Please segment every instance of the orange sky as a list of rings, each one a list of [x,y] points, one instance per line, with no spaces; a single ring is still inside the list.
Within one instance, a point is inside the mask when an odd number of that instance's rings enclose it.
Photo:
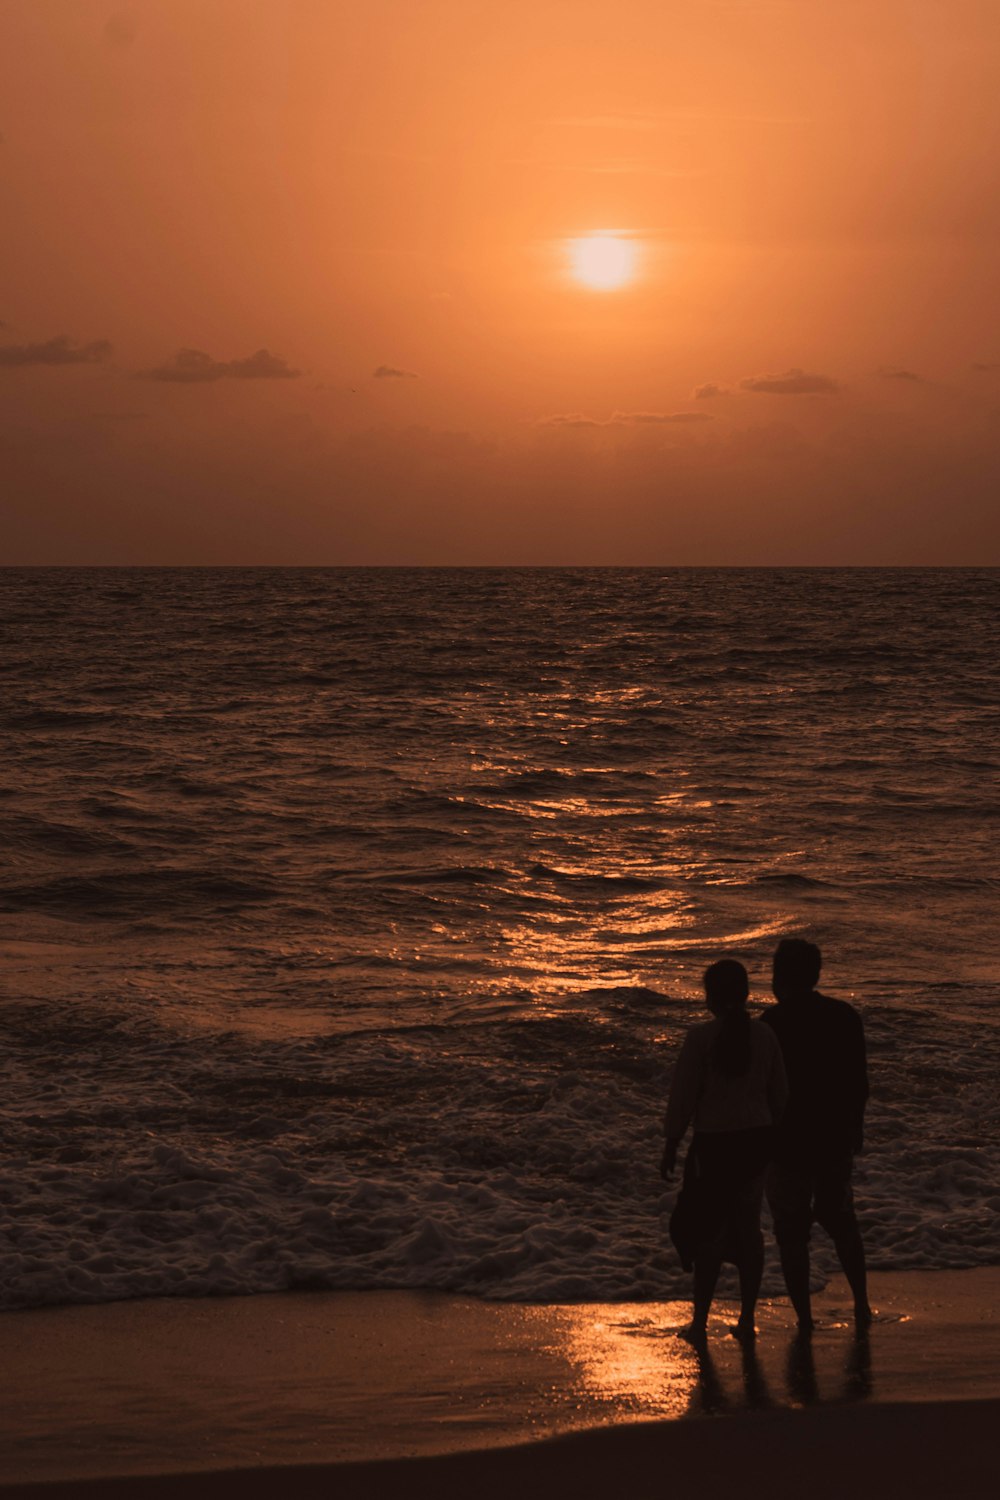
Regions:
[[[0,563],[998,563],[1000,452],[1000,5],[990,0],[244,0],[0,0]],[[568,274],[568,240],[615,229],[636,249],[636,277],[618,291],[592,291]]]

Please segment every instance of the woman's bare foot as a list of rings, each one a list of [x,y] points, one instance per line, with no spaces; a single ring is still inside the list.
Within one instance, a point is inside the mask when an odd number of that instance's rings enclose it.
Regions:
[[[741,1316],[736,1324],[730,1327],[729,1332],[736,1339],[742,1341],[750,1341],[756,1338],[757,1330],[752,1319],[746,1319]]]
[[[855,1306],[854,1311],[855,1330],[860,1333],[867,1332],[871,1325],[876,1314],[869,1304],[867,1302]]]
[[[707,1325],[693,1322],[676,1330],[676,1336],[695,1346],[704,1345],[707,1340]]]

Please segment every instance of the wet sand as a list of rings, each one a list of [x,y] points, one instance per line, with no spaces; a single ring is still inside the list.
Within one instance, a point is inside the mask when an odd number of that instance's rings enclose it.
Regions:
[[[846,1494],[857,1500],[992,1500],[997,1488],[993,1452],[1000,1401],[773,1411],[735,1416],[724,1425],[700,1421],[605,1427],[529,1445],[410,1459],[296,1468],[268,1468],[5,1487],[5,1500],[234,1500],[279,1500],[292,1493],[301,1500],[409,1500],[414,1495],[442,1500],[504,1500],[571,1496],[591,1500],[626,1494],[630,1499],[729,1500],[735,1494],[766,1494],[770,1500],[842,1500]]]
[[[626,1464],[630,1495],[662,1493],[669,1472],[671,1493],[709,1495],[746,1484],[745,1464],[780,1462],[781,1483],[809,1484],[812,1494],[977,1494],[979,1464],[993,1494],[994,1478],[987,1460],[1000,1415],[1000,1269],[874,1275],[873,1294],[881,1315],[867,1340],[856,1339],[837,1286],[816,1299],[822,1326],[808,1344],[796,1338],[786,1303],[762,1304],[755,1350],[744,1349],[726,1333],[731,1311],[721,1304],[706,1358],[673,1335],[688,1313],[680,1303],[545,1305],[502,1304],[417,1293],[295,1294],[217,1301],[152,1301],[7,1314],[0,1321],[0,1494],[167,1496],[285,1494],[294,1465],[296,1493],[395,1494],[413,1490],[490,1495],[517,1486],[529,1493],[617,1491]],[[964,1478],[945,1481],[947,1464],[965,1465]],[[764,1487],[771,1496],[784,1494],[770,1470]],[[726,1415],[726,1423],[675,1419]]]

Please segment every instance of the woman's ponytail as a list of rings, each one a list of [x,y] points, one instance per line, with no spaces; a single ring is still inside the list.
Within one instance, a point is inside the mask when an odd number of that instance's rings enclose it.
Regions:
[[[729,1077],[736,1078],[745,1076],[749,1070],[752,1056],[751,1019],[744,1004],[727,1009],[720,1018],[722,1022],[721,1030],[712,1047],[712,1059],[719,1071]]]
[[[749,994],[749,979],[743,964],[733,959],[722,959],[711,965],[705,972],[704,979],[706,994],[710,1007],[722,1023],[720,1032],[713,1045],[711,1055],[713,1063],[724,1075],[734,1078],[745,1076],[750,1067],[752,1052],[752,1039],[750,1018],[745,1005]]]

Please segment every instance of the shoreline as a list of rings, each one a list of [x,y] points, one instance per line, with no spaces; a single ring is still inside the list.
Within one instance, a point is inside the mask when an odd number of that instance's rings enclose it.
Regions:
[[[761,1303],[756,1346],[748,1351],[727,1335],[732,1309],[719,1303],[706,1357],[673,1335],[689,1314],[687,1303],[519,1304],[477,1301],[430,1292],[288,1293],[234,1299],[130,1302],[7,1313],[1,1319],[6,1357],[0,1370],[0,1492],[66,1493],[117,1478],[152,1496],[154,1476],[241,1473],[337,1473],[413,1465],[461,1457],[491,1466],[501,1450],[534,1454],[557,1443],[623,1431],[706,1426],[686,1418],[725,1415],[742,1429],[749,1418],[792,1421],[830,1413],[960,1407],[1000,1400],[1000,1267],[964,1271],[872,1273],[872,1291],[880,1316],[866,1340],[855,1337],[839,1282],[815,1297],[820,1327],[810,1342],[796,1338],[791,1312],[784,1300]]]

